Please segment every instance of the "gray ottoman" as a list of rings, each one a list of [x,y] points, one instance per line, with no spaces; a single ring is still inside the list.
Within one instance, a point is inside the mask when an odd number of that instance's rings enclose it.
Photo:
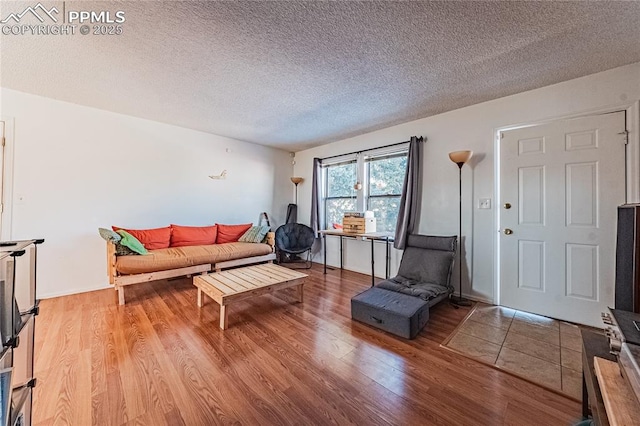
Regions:
[[[373,287],[351,298],[351,310],[352,318],[372,326],[405,338],[412,339],[419,333],[427,322],[429,317],[429,307],[426,301],[419,298],[388,290]]]

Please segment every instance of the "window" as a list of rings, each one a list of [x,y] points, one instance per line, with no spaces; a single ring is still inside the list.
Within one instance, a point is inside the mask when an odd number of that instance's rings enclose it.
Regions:
[[[376,218],[376,230],[379,232],[395,232],[395,229],[398,216],[401,197],[407,163],[407,153],[405,153],[382,157],[374,157],[367,159],[368,195],[365,209],[373,211]]]
[[[376,231],[381,232],[394,232],[399,212],[400,199],[407,165],[407,145],[399,147],[394,147],[394,151],[373,150],[338,158],[332,163],[323,162],[324,200],[324,211],[325,229],[332,229],[334,224],[341,224],[344,212],[372,210],[376,219]],[[356,190],[354,186],[358,181],[362,184],[362,190]]]
[[[343,216],[345,211],[356,211],[357,205],[357,195],[354,187],[357,177],[356,160],[334,164],[327,166],[325,170],[325,193],[326,195],[324,200],[326,229],[333,228],[333,224],[341,224]]]

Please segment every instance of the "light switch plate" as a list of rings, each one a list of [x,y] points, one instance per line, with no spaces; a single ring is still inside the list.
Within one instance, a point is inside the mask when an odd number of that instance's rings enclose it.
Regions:
[[[491,209],[491,199],[489,198],[480,198],[478,201],[478,208],[481,209]]]

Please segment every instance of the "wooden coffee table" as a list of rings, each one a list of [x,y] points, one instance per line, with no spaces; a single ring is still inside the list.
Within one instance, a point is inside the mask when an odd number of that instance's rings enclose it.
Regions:
[[[300,272],[269,263],[245,267],[195,276],[192,283],[198,288],[197,301],[198,307],[203,307],[203,293],[209,296],[220,305],[220,329],[226,329],[228,322],[228,313],[227,306],[232,303],[251,298],[282,289],[297,286],[297,294],[299,302],[303,302],[303,286],[308,275]]]

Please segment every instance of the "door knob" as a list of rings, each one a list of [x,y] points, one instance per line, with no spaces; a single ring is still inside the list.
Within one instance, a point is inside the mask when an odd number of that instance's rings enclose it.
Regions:
[[[513,206],[509,203],[505,203],[504,206],[504,208],[508,210],[509,209]]]
[[[507,228],[505,229],[504,230],[504,234],[509,235],[513,234],[513,231],[511,229]]]

